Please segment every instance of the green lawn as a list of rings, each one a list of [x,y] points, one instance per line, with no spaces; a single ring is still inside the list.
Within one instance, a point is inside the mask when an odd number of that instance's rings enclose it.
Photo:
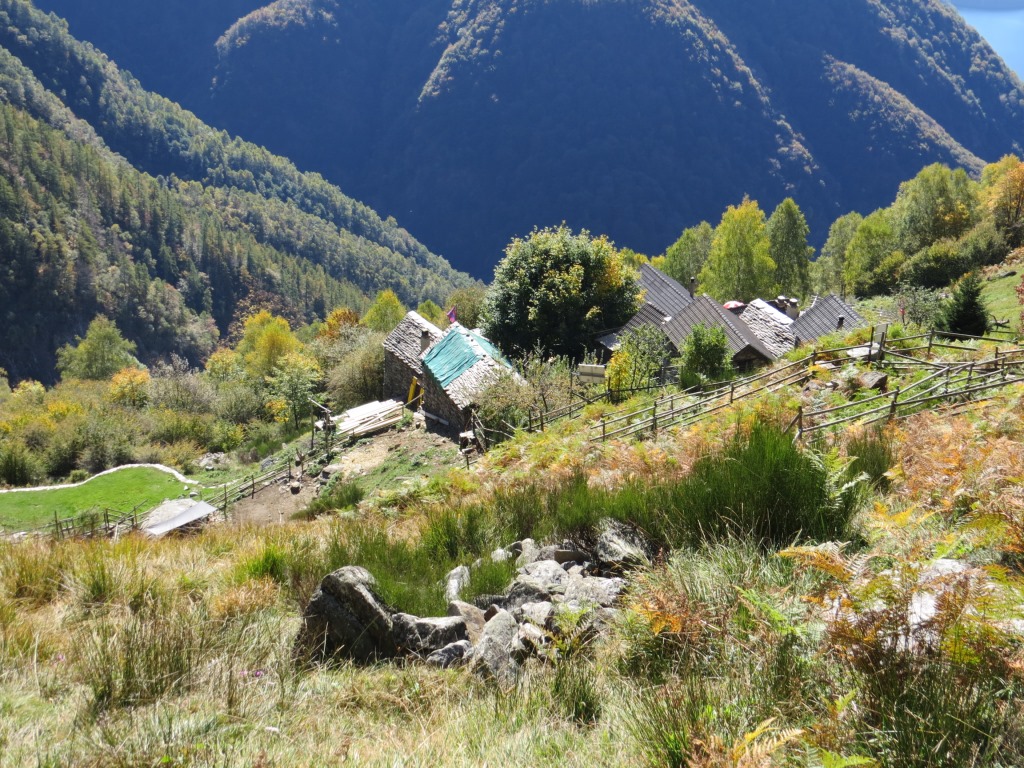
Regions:
[[[1010,320],[1009,330],[1015,330],[1019,328],[1021,308],[1016,295],[1016,289],[1021,281],[1020,273],[1016,275],[984,281],[982,295],[989,313],[994,317],[1000,320]]]
[[[180,497],[185,489],[184,484],[169,474],[150,468],[130,468],[92,479],[81,486],[42,491],[31,491],[0,494],[0,529],[19,530],[41,526],[53,521],[55,513],[61,518],[72,517],[94,508],[106,508],[126,513],[141,504],[140,511],[148,510],[166,499]]]

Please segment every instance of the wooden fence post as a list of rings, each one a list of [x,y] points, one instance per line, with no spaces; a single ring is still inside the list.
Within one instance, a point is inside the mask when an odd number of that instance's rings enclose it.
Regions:
[[[966,389],[970,389],[972,381],[975,362],[974,364],[973,360],[969,367],[968,372],[968,377],[966,387]]]
[[[890,407],[889,418],[890,421],[896,417],[897,410],[898,404],[898,398],[900,393],[900,389],[898,386],[893,393],[892,399]]]
[[[655,401],[652,407],[652,434],[656,434],[658,429],[657,422],[657,401]]]
[[[934,329],[931,329],[929,332],[927,349],[926,354],[929,359],[931,358],[932,354],[932,348],[934,336]]]
[[[730,383],[730,390],[729,403],[732,404],[734,400],[735,386],[735,382]]]
[[[602,437],[602,442],[606,442],[606,421],[604,417],[602,417],[601,425]]]

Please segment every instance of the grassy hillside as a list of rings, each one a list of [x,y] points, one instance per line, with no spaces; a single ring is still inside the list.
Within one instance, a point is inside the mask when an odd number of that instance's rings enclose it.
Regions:
[[[926,411],[880,431],[856,426],[799,446],[780,429],[794,402],[785,392],[722,412],[698,426],[639,442],[588,443],[578,423],[560,423],[541,435],[521,436],[492,454],[471,474],[458,469],[407,505],[362,504],[357,512],[259,529],[212,528],[194,539],[0,543],[1,764],[328,765],[344,759],[368,765],[473,765],[558,759],[569,765],[878,766],[1017,765],[1024,756],[1020,650],[1021,530],[1019,487],[1024,390],[1019,384],[953,412]],[[549,631],[558,655],[526,662],[515,685],[504,688],[465,669],[435,670],[416,662],[296,666],[292,647],[300,612],[324,574],[342,565],[360,563],[377,575],[384,599],[405,611],[443,610],[440,579],[451,565],[483,559],[471,588],[486,592],[510,576],[488,560],[493,547],[530,534],[541,541],[585,541],[604,516],[632,521],[663,546],[652,564],[635,572],[616,619],[597,636],[574,628],[571,616]],[[819,383],[844,380],[843,372],[817,369]],[[602,404],[583,416],[590,422],[608,411]],[[921,605],[935,605],[931,618],[921,618]]]

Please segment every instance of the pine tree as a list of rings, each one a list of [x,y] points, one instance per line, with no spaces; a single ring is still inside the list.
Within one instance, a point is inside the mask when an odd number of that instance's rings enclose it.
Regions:
[[[989,328],[989,315],[981,296],[982,287],[981,280],[975,271],[964,276],[956,285],[940,319],[940,329],[952,333],[979,336],[985,335]]]

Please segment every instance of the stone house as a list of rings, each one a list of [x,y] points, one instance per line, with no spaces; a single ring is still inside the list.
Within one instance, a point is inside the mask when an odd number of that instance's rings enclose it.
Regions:
[[[478,404],[477,396],[504,372],[514,373],[497,348],[482,336],[454,322],[439,341],[423,354],[422,361],[424,374],[421,380],[424,388],[423,410],[448,422],[453,429],[461,431],[468,427],[473,406]]]
[[[384,352],[384,398],[408,402],[413,381],[418,380],[422,385],[423,379],[422,355],[443,337],[444,332],[414,311],[410,311],[383,342]]]

